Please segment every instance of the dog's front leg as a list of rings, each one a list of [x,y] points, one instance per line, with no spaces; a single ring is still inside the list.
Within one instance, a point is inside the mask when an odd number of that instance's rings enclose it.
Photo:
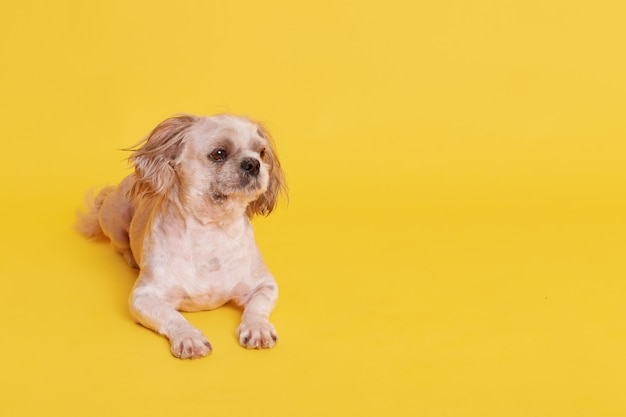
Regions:
[[[241,323],[236,332],[241,345],[247,348],[272,348],[278,340],[274,326],[269,321],[269,316],[276,303],[278,295],[277,285],[273,282],[258,287],[250,294],[244,304],[244,309]]]
[[[130,309],[133,316],[140,324],[169,338],[172,354],[181,359],[193,359],[202,357],[211,353],[212,349],[211,345],[202,332],[194,327],[168,302],[145,287],[137,286],[133,289],[130,299]]]

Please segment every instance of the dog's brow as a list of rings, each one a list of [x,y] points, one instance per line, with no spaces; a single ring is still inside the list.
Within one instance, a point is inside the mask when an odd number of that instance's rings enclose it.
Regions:
[[[218,146],[220,146],[224,148],[230,149],[234,148],[234,146],[233,142],[228,136],[224,136],[217,141]]]
[[[257,135],[261,137],[262,138],[266,139],[266,137],[261,128],[257,128],[257,132],[256,130]]]

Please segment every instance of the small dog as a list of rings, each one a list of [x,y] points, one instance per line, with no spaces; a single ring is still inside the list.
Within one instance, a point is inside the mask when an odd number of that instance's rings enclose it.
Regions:
[[[199,358],[211,353],[212,348],[207,338],[178,312],[214,309],[230,301],[243,307],[242,321],[236,331],[240,344],[247,348],[271,348],[277,341],[276,331],[268,319],[278,297],[277,284],[265,264],[255,242],[250,217],[272,213],[280,192],[286,192],[284,177],[271,137],[262,126],[246,118],[229,115],[205,116],[181,115],[164,120],[146,138],[130,149],[135,170],[117,186],[103,188],[91,202],[88,211],[79,215],[77,228],[86,238],[107,238],[131,266],[140,270],[129,300],[131,313],[139,323],[167,337],[170,341],[172,354],[180,359]]]

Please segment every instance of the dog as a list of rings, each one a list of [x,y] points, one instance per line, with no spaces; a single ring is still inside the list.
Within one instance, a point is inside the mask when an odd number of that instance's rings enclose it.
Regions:
[[[136,321],[169,339],[172,355],[182,359],[202,358],[212,352],[211,344],[201,331],[191,325],[180,312],[211,310],[231,301],[243,308],[242,318],[236,332],[240,344],[246,348],[272,348],[278,340],[276,331],[268,318],[278,298],[278,288],[274,278],[266,266],[255,241],[250,219],[257,215],[268,215],[274,210],[279,195],[286,192],[284,175],[270,135],[264,127],[248,118],[225,114],[213,116],[178,115],[161,122],[145,139],[127,150],[133,152],[129,158],[135,170],[115,187],[105,187],[89,202],[87,211],[79,214],[76,226],[81,233],[91,239],[107,239],[132,267],[140,269],[129,299],[130,312]]]

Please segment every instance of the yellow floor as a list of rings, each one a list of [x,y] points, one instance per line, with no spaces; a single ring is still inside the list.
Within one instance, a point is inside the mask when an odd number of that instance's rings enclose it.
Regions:
[[[626,25],[624,1],[443,1],[283,2],[32,1],[5,4],[0,12],[2,143],[0,226],[2,341],[0,345],[0,416],[326,416],[531,417],[626,416]],[[133,323],[125,303],[136,274],[107,245],[87,242],[72,230],[74,212],[88,188],[118,181],[128,172],[121,149],[133,144],[163,119],[177,112],[246,114],[263,121],[274,134],[290,185],[290,200],[268,218],[254,221],[258,242],[279,283],[281,296],[273,317],[281,342],[269,352],[240,349],[234,335],[240,312],[230,307],[186,316],[212,340],[214,355],[194,362],[171,358],[166,340]]]

